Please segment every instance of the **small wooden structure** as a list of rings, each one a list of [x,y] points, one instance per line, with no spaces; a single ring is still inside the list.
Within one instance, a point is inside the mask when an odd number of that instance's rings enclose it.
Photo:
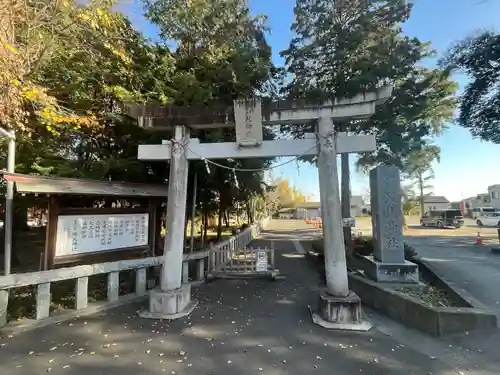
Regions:
[[[237,248],[233,241],[229,241],[228,246],[210,249],[209,262],[209,270],[207,278],[211,279],[220,278],[229,278],[233,279],[238,278],[268,277],[274,280],[279,274],[279,270],[275,268],[275,259],[274,246],[267,248],[261,248],[245,247]]]
[[[158,223],[161,217],[161,202],[167,198],[168,186],[100,181],[4,173],[4,178],[8,181],[14,182],[17,193],[28,194],[47,195],[49,199],[43,267],[44,270],[62,266],[87,264],[155,256],[157,244],[160,237],[161,227]],[[112,198],[113,204],[109,204]],[[82,207],[86,205],[94,207]]]

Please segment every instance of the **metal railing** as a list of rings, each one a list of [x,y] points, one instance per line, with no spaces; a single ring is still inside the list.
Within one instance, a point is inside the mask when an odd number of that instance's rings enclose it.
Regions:
[[[74,311],[83,312],[89,307],[88,294],[89,277],[97,275],[107,274],[107,302],[100,306],[99,310],[114,307],[123,303],[132,302],[147,295],[147,268],[162,266],[163,256],[145,258],[77,266],[43,271],[15,274],[0,276],[0,293],[11,289],[29,286],[36,286],[36,304],[34,318],[39,321],[50,317],[51,293],[51,283],[66,280],[75,280],[74,298]],[[183,283],[200,283],[204,281],[207,268],[207,262],[214,249],[223,251],[232,247],[238,248],[247,246],[267,224],[270,219],[266,218],[257,224],[251,226],[242,232],[230,238],[215,245],[211,249],[183,254]],[[135,292],[120,296],[120,286],[119,277],[121,272],[135,270]],[[6,324],[7,311],[9,298],[0,298],[0,327]],[[196,262],[195,275],[189,277],[190,262]],[[58,321],[65,320],[64,316],[58,315]]]

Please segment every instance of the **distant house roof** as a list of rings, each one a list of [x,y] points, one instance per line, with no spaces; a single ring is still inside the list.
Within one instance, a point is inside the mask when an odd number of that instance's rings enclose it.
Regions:
[[[278,212],[283,214],[286,213],[292,213],[296,210],[293,208],[283,208],[278,211]]]
[[[305,202],[307,203],[302,203],[297,205],[296,208],[312,208],[310,209],[316,208],[320,208],[320,202]]]
[[[463,199],[462,202],[476,200],[480,200],[489,199],[489,194],[487,193],[481,193],[475,196]]]
[[[424,197],[424,203],[450,203],[448,199],[443,196],[428,196]]]

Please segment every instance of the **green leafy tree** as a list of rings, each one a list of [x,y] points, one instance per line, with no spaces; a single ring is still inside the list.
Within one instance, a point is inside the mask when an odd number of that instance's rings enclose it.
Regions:
[[[175,73],[169,85],[169,102],[180,105],[206,103],[210,105],[215,102],[225,105],[231,105],[236,97],[249,97],[256,94],[272,95],[273,89],[269,79],[279,74],[279,70],[273,67],[271,60],[271,50],[265,39],[265,16],[252,16],[245,2],[237,0],[161,0],[159,1],[145,1],[148,17],[157,25],[164,40],[175,43]],[[246,207],[247,216],[252,220],[257,197],[263,194],[262,184],[263,176],[262,170],[268,167],[272,161],[268,159],[255,159],[251,160],[217,160],[223,167],[210,166],[210,172],[199,174],[199,185],[203,187],[204,192],[201,197],[217,199],[217,211],[220,219],[219,226],[219,235],[223,216],[235,206]],[[235,141],[234,130],[218,130],[201,131],[193,135],[205,142]],[[264,139],[272,139],[275,135],[265,128]],[[203,202],[203,207],[214,207],[208,202]],[[252,171],[237,171],[251,168]],[[237,179],[239,188],[235,188]]]
[[[411,7],[404,1],[395,0],[375,1],[358,0],[354,1],[296,0],[295,21],[292,26],[295,36],[288,49],[282,53],[293,78],[288,88],[289,96],[312,99],[327,99],[333,97],[352,97],[360,93],[375,89],[385,83],[396,83],[396,89],[388,105],[383,108],[378,108],[376,116],[364,121],[357,120],[336,123],[337,131],[346,131],[350,133],[368,132],[376,135],[378,143],[378,152],[363,160],[363,165],[373,165],[384,162],[382,155],[397,153],[404,156],[420,146],[422,137],[440,129],[440,119],[424,115],[436,104],[431,102],[433,95],[437,96],[441,87],[426,97],[426,91],[431,91],[436,79],[421,77],[427,73],[417,68],[416,63],[433,53],[428,44],[402,34],[400,25],[410,17]],[[349,189],[350,181],[349,160],[347,154],[342,156],[342,209],[344,217],[350,215]],[[312,130],[310,124],[302,127],[284,127],[285,131],[301,136],[303,132]],[[417,91],[410,86],[417,84],[421,105],[414,110],[414,101],[411,95]],[[399,112],[406,105],[406,111],[402,116]],[[350,237],[350,230],[345,230],[345,236]],[[443,80],[449,84],[449,80],[443,74]],[[405,92],[404,99],[398,96]],[[424,116],[426,121],[417,121]],[[444,94],[448,99],[449,91]]]
[[[442,66],[465,73],[470,79],[464,90],[459,106],[458,124],[471,131],[472,135],[486,141],[500,144],[500,90],[498,84],[500,77],[500,35],[492,31],[488,31],[460,41],[450,48],[447,55],[441,62]]]
[[[424,212],[424,208],[425,196],[427,196],[429,190],[433,188],[430,183],[434,178],[434,173],[432,167],[432,163],[436,161],[439,162],[440,158],[440,147],[429,145],[420,150],[412,152],[409,156],[404,170],[409,179],[413,180],[418,191],[418,198],[420,203],[421,213],[422,215]]]
[[[265,17],[261,16],[253,17],[245,2],[238,0],[160,0],[158,1],[145,1],[148,17],[157,25],[164,40],[174,42],[176,46],[177,74],[172,83],[174,101],[178,104],[189,104],[199,102],[217,101],[230,104],[235,97],[246,97],[254,93],[269,79],[271,66],[271,50],[265,39]]]
[[[409,74],[396,80],[392,98],[383,106],[378,107],[372,118],[354,123],[359,131],[375,134],[377,142],[377,151],[360,155],[357,161],[357,166],[364,171],[379,165],[396,165],[404,172],[409,158],[414,152],[419,152],[425,149],[427,145],[431,146],[432,138],[445,132],[447,122],[452,119],[456,103],[455,95],[458,85],[451,79],[450,71],[415,66]]]

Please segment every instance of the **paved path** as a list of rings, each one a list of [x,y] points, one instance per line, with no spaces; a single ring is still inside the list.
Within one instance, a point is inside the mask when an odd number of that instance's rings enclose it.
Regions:
[[[90,375],[203,374],[315,374],[418,375],[457,375],[456,371],[439,359],[433,359],[376,330],[365,333],[328,331],[312,324],[307,305],[316,303],[316,291],[319,281],[313,265],[296,250],[292,242],[285,239],[286,232],[277,230],[267,232],[257,245],[267,245],[269,237],[275,239],[277,265],[288,278],[273,282],[265,280],[220,280],[201,287],[195,293],[201,304],[190,317],[173,322],[144,320],[137,317],[136,311],[140,306],[132,305],[85,318],[0,339],[1,374],[18,375],[37,375],[49,372],[55,374]],[[294,230],[288,233],[289,239],[297,234]]]

